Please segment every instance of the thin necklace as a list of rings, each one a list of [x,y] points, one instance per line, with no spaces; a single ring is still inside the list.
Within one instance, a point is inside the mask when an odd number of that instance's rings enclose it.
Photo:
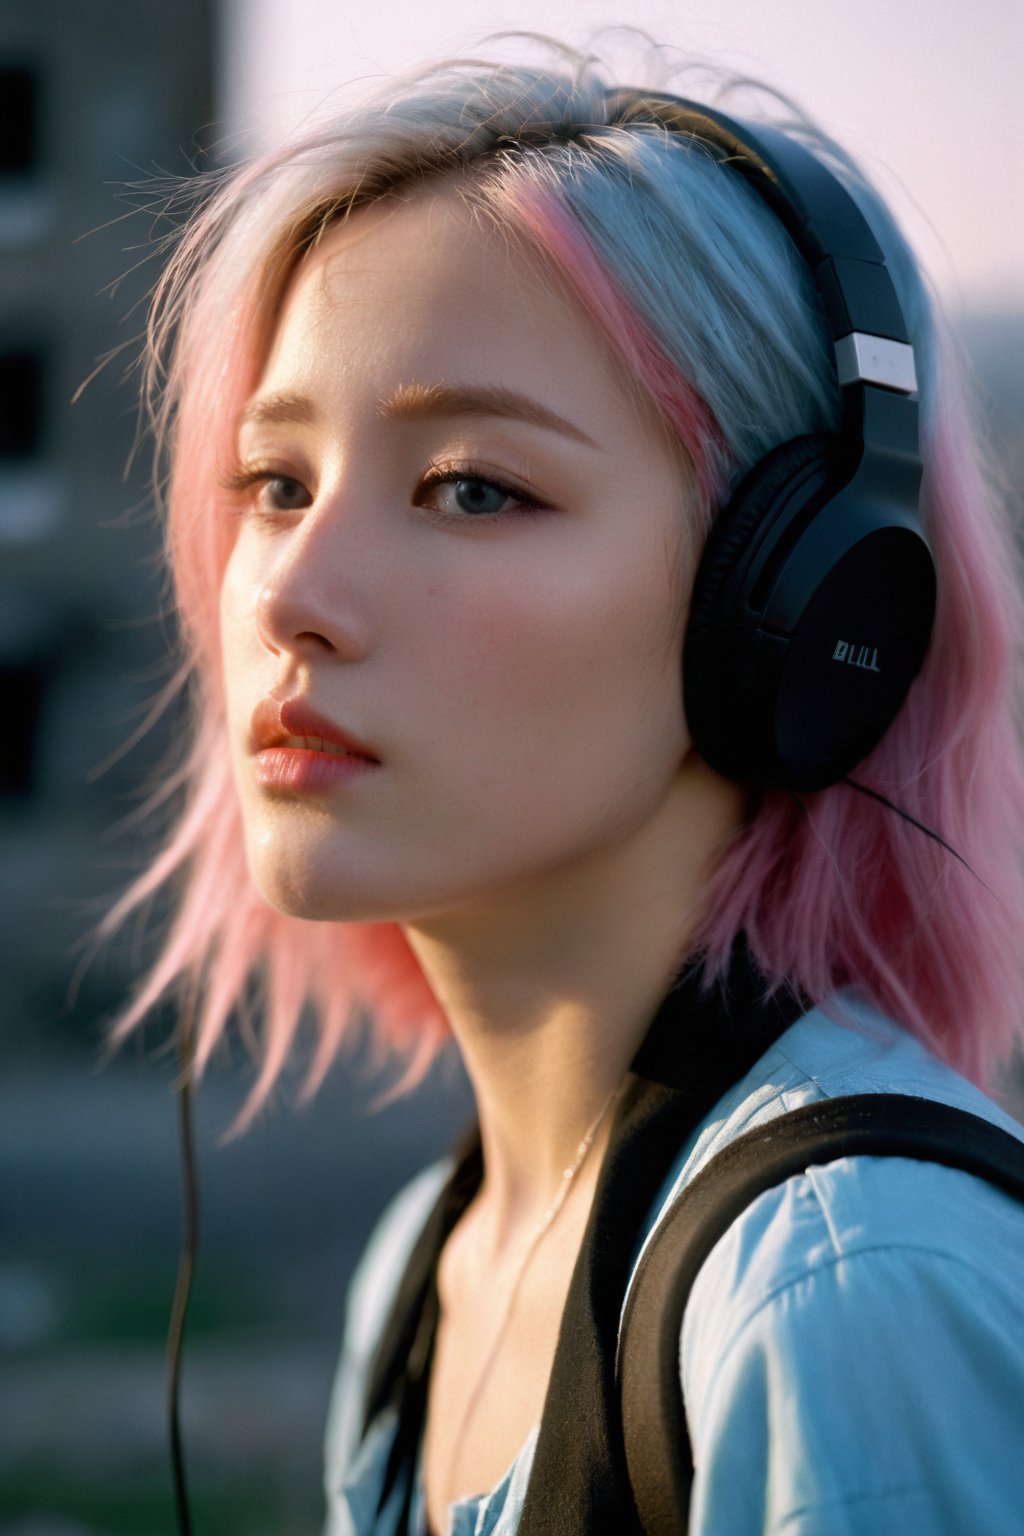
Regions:
[[[578,1144],[572,1163],[564,1169],[556,1196],[536,1225],[524,1255],[519,1265],[512,1288],[493,1341],[459,1422],[453,1452],[444,1486],[450,1492],[453,1488],[466,1427],[479,1401],[505,1337],[507,1327],[527,1269],[541,1241],[554,1222],[564,1205],[601,1126],[625,1082],[625,1076],[608,1096],[597,1116]],[[444,1502],[447,1509],[452,1501],[447,1495]]]

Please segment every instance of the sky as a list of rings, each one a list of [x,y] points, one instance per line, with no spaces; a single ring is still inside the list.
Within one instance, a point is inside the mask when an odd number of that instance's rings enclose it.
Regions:
[[[522,61],[540,58],[518,39],[484,44],[487,33],[509,28],[541,32],[578,46],[599,26],[639,25],[680,60],[709,59],[789,92],[863,163],[895,208],[950,311],[1024,306],[1024,5],[1018,0],[812,0],[513,0],[222,0],[218,129],[246,152],[275,141],[306,119],[364,92],[381,77],[442,57],[470,54]],[[637,47],[612,30],[597,46],[602,59],[624,83],[637,78]]]

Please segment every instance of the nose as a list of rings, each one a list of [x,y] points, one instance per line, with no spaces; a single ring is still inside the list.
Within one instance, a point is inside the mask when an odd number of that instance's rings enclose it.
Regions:
[[[361,555],[334,508],[323,507],[311,510],[295,529],[280,535],[276,557],[265,574],[256,601],[256,625],[262,644],[275,653],[320,652],[353,662],[366,655],[370,642],[366,593],[363,587],[366,551]]]

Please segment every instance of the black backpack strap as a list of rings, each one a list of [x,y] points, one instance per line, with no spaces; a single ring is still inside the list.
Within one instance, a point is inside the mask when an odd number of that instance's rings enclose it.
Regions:
[[[904,1157],[937,1162],[977,1175],[1024,1202],[1024,1141],[977,1115],[927,1099],[884,1093],[848,1096],[811,1104],[780,1116],[736,1139],[718,1152],[683,1190],[644,1250],[628,1295],[616,1358],[628,1470],[634,1497],[646,1536],[678,1536],[686,1530],[692,1478],[692,1462],[679,1373],[679,1342],[685,1303],[702,1264],[729,1226],[757,1196],[810,1167],[848,1156]]]

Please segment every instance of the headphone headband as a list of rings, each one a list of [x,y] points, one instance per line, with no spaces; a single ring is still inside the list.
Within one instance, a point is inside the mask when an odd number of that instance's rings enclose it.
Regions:
[[[719,163],[744,179],[783,224],[812,277],[831,336],[844,413],[839,435],[812,435],[781,444],[752,469],[715,521],[696,577],[684,654],[684,699],[690,734],[705,759],[726,776],[796,789],[818,789],[838,780],[876,744],[897,713],[926,653],[935,611],[935,569],[919,510],[920,479],[916,369],[910,332],[881,247],[850,192],[810,149],[770,125],[753,126],[692,101],[656,92],[622,89],[608,95],[610,125],[657,122],[704,145]]]
[[[909,331],[881,248],[851,194],[808,148],[769,125],[749,126],[704,105],[671,96],[622,90],[609,97],[612,123],[654,120],[707,146],[718,160],[743,176],[784,225],[813,276],[834,343],[840,385],[871,383],[906,394],[916,393],[916,373]]]

